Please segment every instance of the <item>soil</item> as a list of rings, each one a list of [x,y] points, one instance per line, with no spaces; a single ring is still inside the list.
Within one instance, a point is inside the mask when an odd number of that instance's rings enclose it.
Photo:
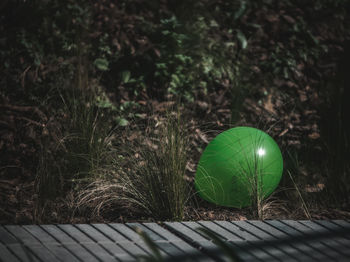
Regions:
[[[301,63],[297,65],[298,72],[287,80],[256,66],[268,58],[273,46],[282,45],[283,40],[278,38],[286,25],[293,26],[296,22],[294,16],[306,15],[313,8],[291,9],[287,6],[280,6],[265,12],[258,12],[254,15],[256,22],[265,26],[265,30],[257,41],[249,44],[254,47],[248,52],[255,88],[244,97],[238,119],[232,126],[231,95],[228,91],[228,86],[223,83],[216,87],[208,94],[197,93],[193,102],[186,103],[180,110],[188,124],[188,131],[191,135],[191,143],[192,153],[188,163],[185,177],[189,184],[193,184],[196,167],[203,149],[215,135],[233,126],[252,126],[266,131],[276,140],[285,156],[290,152],[299,152],[302,160],[299,164],[301,182],[299,191],[308,196],[306,209],[286,173],[281,182],[279,192],[265,206],[263,219],[350,219],[350,198],[346,195],[342,201],[329,199],[325,187],[324,171],[328,160],[324,158],[328,138],[322,126],[330,117],[324,112],[330,112],[329,99],[322,91],[323,83],[338,79],[338,68],[343,65],[342,58],[345,46],[350,37],[345,27],[335,31],[331,15],[325,17],[322,23],[317,23],[319,18],[315,17],[315,37],[327,45],[329,52],[317,61],[308,61],[310,64]],[[42,207],[37,204],[42,202],[36,193],[36,177],[43,137],[53,141],[58,138],[52,133],[47,133],[46,127],[48,123],[60,124],[50,110],[42,111],[36,106],[16,106],[16,99],[0,97],[0,180],[0,224],[65,223],[141,222],[154,220],[126,203],[123,207],[110,206],[99,213],[94,212],[94,207],[82,209],[75,207],[76,193],[68,190],[64,196],[48,201]],[[238,209],[215,206],[195,197],[186,207],[184,220],[244,220],[257,218],[250,208]],[[162,117],[163,113],[174,105],[170,100],[158,100],[146,93],[134,98],[123,86],[118,86],[117,95],[113,94],[109,97],[117,104],[126,99],[135,100],[140,106],[138,113],[144,116],[144,122],[151,122]],[[126,133],[124,139],[130,139],[136,134]],[[267,76],[271,78],[266,84],[262,79]]]

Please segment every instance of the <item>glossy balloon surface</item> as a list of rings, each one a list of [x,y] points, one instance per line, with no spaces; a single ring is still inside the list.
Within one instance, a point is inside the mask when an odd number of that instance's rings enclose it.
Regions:
[[[266,197],[274,191],[280,182],[283,170],[283,161],[281,152],[277,144],[269,135],[262,131],[251,127],[237,127],[225,131],[212,140],[205,149],[198,164],[195,179],[195,187],[201,197],[206,200],[215,204],[224,206],[241,208],[251,205],[254,197],[258,194],[259,196]]]

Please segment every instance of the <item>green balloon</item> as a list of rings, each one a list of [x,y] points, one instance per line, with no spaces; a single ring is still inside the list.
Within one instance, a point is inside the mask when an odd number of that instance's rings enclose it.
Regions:
[[[225,131],[212,140],[203,152],[198,165],[195,180],[195,187],[201,197],[206,200],[215,204],[224,206],[241,208],[251,205],[255,197],[265,198],[271,194],[279,184],[283,170],[283,160],[281,152],[277,144],[269,135],[262,131],[251,127],[237,127]]]

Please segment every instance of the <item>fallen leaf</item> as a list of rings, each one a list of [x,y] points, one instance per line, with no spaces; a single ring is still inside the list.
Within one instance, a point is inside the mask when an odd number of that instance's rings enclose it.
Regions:
[[[287,22],[291,24],[295,24],[296,21],[294,20],[295,19],[288,15],[283,15],[283,17]]]
[[[264,108],[269,112],[272,114],[276,115],[276,112],[274,108],[274,104],[272,102],[272,94],[269,94],[267,98],[267,100],[264,104]]]
[[[314,132],[308,135],[308,137],[312,139],[318,139],[320,136],[320,134],[316,132]]]
[[[156,48],[153,49],[153,50],[157,57],[161,57],[161,52]]]
[[[209,142],[205,134],[202,133],[200,129],[197,128],[195,131],[198,136],[199,136],[201,140],[207,144],[209,143]]]
[[[196,103],[201,110],[207,110],[209,106],[207,102],[203,101],[197,101]]]
[[[308,192],[318,192],[322,191],[325,187],[325,185],[321,183],[319,183],[313,186],[307,185],[306,184],[305,191]]]
[[[307,101],[308,99],[305,91],[299,90],[298,89],[299,97],[300,101],[303,102]]]
[[[279,16],[275,14],[270,14],[272,15],[268,15],[266,16],[266,20],[270,22],[271,23],[273,23],[279,21]]]

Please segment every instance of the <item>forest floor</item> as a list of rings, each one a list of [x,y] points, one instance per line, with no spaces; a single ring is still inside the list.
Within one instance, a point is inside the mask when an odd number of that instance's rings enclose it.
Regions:
[[[197,164],[206,145],[220,132],[236,126],[252,126],[268,132],[279,145],[284,157],[284,174],[276,193],[264,204],[264,219],[350,219],[350,195],[336,195],[329,182],[335,176],[334,161],[338,152],[328,145],[338,140],[336,131],[342,126],[337,126],[338,115],[337,106],[330,98],[340,94],[348,76],[340,72],[350,68],[345,49],[350,37],[346,27],[340,26],[350,19],[348,15],[341,24],[334,24],[335,18],[329,14],[325,17],[314,17],[314,36],[328,47],[327,54],[318,56],[319,60],[297,61],[293,75],[287,77],[281,73],[267,72],[261,64],[269,62],[275,47],[298,44],[297,40],[283,40],[283,30],[287,27],[296,27],[298,20],[293,18],[300,16],[307,18],[313,10],[309,7],[304,10],[299,8],[291,9],[282,5],[264,12],[257,11],[254,15],[255,22],[264,26],[258,37],[249,43],[247,54],[250,75],[243,78],[243,82],[248,84],[248,91],[241,97],[240,106],[233,109],[233,96],[230,83],[223,81],[204,95],[200,90],[194,92],[194,99],[179,105],[174,102],[176,98],[169,96],[161,100],[144,93],[134,96],[121,83],[114,94],[106,87],[106,94],[116,106],[131,101],[139,105],[131,109],[134,116],[138,114],[138,120],[134,121],[130,117],[128,126],[119,128],[115,135],[119,141],[131,141],[142,138],[146,141],[145,130],[154,128],[155,124],[163,119],[166,112],[173,110],[179,113],[186,123],[186,128],[190,138],[190,157],[187,164],[185,178],[192,191],[193,196],[185,207],[184,220],[235,220],[258,219],[251,207],[242,209],[221,207],[205,202],[194,193],[194,181]],[[154,221],[152,217],[143,214],[136,208],[127,203],[121,206],[111,205],[97,213],[95,209],[98,203],[94,202],[88,207],[81,208],[77,206],[77,192],[68,189],[59,197],[43,202],[39,197],[37,189],[38,164],[42,150],[42,140],[46,137],[51,141],[56,141],[60,134],[53,132],[47,133],[45,127],[50,125],[59,130],[64,130],[65,115],[52,114],[53,110],[35,105],[18,104],[15,98],[4,95],[0,97],[0,160],[0,224],[63,223],[98,223],[113,222]],[[291,181],[287,171],[291,172],[296,181]],[[48,151],[43,154],[51,155]],[[287,59],[281,63],[288,63]]]
[[[125,205],[120,207],[110,206],[99,213],[95,212],[93,203],[89,208],[82,210],[76,207],[76,192],[72,191],[63,196],[46,202],[44,207],[38,208],[38,195],[35,189],[35,170],[31,172],[22,167],[24,163],[20,161],[29,161],[25,155],[35,156],[35,150],[31,151],[27,138],[16,146],[20,153],[16,152],[18,166],[11,167],[11,172],[1,178],[0,183],[1,190],[0,223],[14,224],[47,223],[95,223],[144,221],[155,221],[152,217],[146,216],[132,206]],[[329,196],[324,190],[322,174],[316,162],[300,162],[298,168],[304,180],[298,186],[306,203],[306,207],[302,204],[301,199],[285,172],[277,192],[264,206],[264,219],[350,219],[350,206],[345,198],[342,205],[329,203]],[[208,103],[204,101],[198,101],[183,106],[180,111],[185,118],[189,120],[192,153],[186,168],[186,179],[194,193],[194,180],[196,167],[203,149],[216,135],[232,126],[225,125],[231,114],[227,97],[221,98],[224,89],[208,96],[213,100]],[[204,201],[195,194],[186,206],[184,220],[236,220],[257,219],[256,214],[249,208],[238,209],[217,206]],[[247,97],[244,109],[241,113],[242,120],[234,126],[252,126],[266,130],[266,123],[261,127],[261,110],[268,108],[268,104],[250,104],[251,100]],[[164,116],[164,112],[173,108],[173,102],[145,101],[143,110],[138,113],[143,113],[145,122],[156,122]],[[275,131],[269,128],[269,132],[281,146],[283,155],[287,154],[289,139],[281,141],[288,129]],[[121,133],[125,140],[131,140],[142,135],[143,130],[138,127],[131,128]],[[246,119],[259,119],[256,122]],[[296,137],[294,136],[291,144],[295,142]],[[41,134],[34,134],[34,139]],[[28,128],[28,123],[22,127]],[[251,110],[252,106],[257,110]],[[221,99],[219,103],[214,102]]]

